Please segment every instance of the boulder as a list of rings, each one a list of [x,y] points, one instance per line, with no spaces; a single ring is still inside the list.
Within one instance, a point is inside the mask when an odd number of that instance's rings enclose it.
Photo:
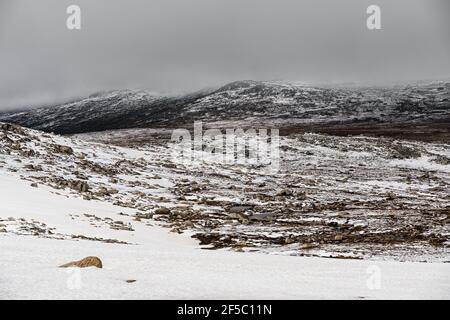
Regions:
[[[72,148],[67,146],[61,145],[54,145],[54,148],[55,152],[63,154],[72,155],[74,153]]]
[[[335,241],[342,241],[344,238],[345,237],[341,234],[336,234],[334,238]]]
[[[227,211],[232,214],[244,213],[248,211],[253,209],[253,206],[249,206],[244,205],[240,206],[235,206],[229,207]]]
[[[60,266],[61,268],[76,267],[82,268],[91,267],[103,268],[102,262],[98,257],[92,256],[90,256],[78,261],[73,261]]]
[[[286,197],[294,195],[293,194],[293,192],[291,190],[287,189],[283,189],[279,191],[276,195],[277,196],[282,196]]]
[[[83,181],[79,180],[81,181],[76,182],[72,189],[76,189],[75,190],[82,193],[90,191],[89,190],[89,186],[87,182]]]
[[[171,214],[171,210],[167,208],[163,207],[161,208],[159,208],[154,211],[154,214],[159,215],[167,215]]]

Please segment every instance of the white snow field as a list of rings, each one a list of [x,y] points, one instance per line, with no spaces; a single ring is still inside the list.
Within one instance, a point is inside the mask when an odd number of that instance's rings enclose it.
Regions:
[[[120,219],[125,223],[132,221],[130,216],[118,216],[119,212],[127,213],[127,209],[99,201],[88,201],[75,197],[68,197],[54,193],[51,188],[41,185],[37,188],[7,172],[0,172],[0,217],[5,218],[32,220],[45,222],[48,228],[55,228],[58,234],[82,234],[86,236],[121,240],[134,244],[119,244],[96,241],[65,239],[60,236],[43,238],[14,232],[0,232],[0,299],[245,299],[450,299],[450,265],[445,263],[421,263],[296,257],[258,253],[244,253],[221,250],[201,250],[195,241],[187,236],[171,233],[164,227],[135,224],[135,232],[130,232],[92,225],[88,220],[72,219],[70,215],[94,212],[100,218]],[[87,256],[99,256],[103,262],[103,268],[66,269],[57,267],[67,262],[80,259]],[[13,224],[6,224],[7,231],[17,226]],[[137,280],[130,284],[127,280]]]

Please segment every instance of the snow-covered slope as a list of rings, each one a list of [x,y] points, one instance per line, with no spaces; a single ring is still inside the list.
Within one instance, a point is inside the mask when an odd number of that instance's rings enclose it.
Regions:
[[[192,166],[173,157],[172,150],[165,140],[131,148],[100,144],[91,141],[108,141],[106,133],[82,135],[76,139],[52,135],[3,123],[0,128],[0,170],[29,181],[34,187],[51,186],[55,193],[88,200],[105,202],[125,208],[133,208],[137,223],[146,223],[150,218],[172,228],[172,232],[193,234],[202,244],[218,248],[230,248],[241,251],[260,251],[297,255],[410,260],[417,261],[448,261],[449,230],[450,150],[448,145],[398,141],[365,137],[343,138],[306,134],[281,139],[281,155],[279,171],[265,171],[263,167],[236,163],[206,162]],[[49,234],[45,229],[39,235],[68,239],[74,239],[80,235],[63,232]],[[31,227],[28,222],[14,222],[15,228],[10,231],[21,234]],[[132,227],[101,220],[105,226],[131,231]],[[95,215],[80,213],[75,219],[98,221]],[[121,136],[124,141],[130,141],[127,130],[112,134]],[[156,214],[160,208],[170,208],[170,213]],[[101,239],[101,241],[127,242],[127,239]],[[271,219],[257,219],[259,214],[268,215]]]
[[[348,126],[379,125],[388,128],[388,124],[403,125],[402,130],[412,130],[411,126],[430,126],[448,132],[447,125],[450,121],[450,82],[437,82],[404,86],[380,87],[316,87],[284,82],[237,81],[224,86],[216,90],[209,90],[176,97],[154,97],[139,91],[122,91],[91,97],[68,104],[18,113],[0,115],[0,120],[17,123],[32,128],[61,133],[76,133],[106,130],[145,127],[166,127],[175,128],[188,125],[200,120],[210,123],[219,122],[240,122],[242,126],[269,125],[284,128],[294,127],[298,128],[307,127],[309,131],[322,129],[324,124],[336,126],[344,124]]]
[[[172,158],[166,142],[154,143],[132,148],[101,144],[89,141],[107,140],[106,132],[69,138],[0,123],[0,298],[289,298],[362,298],[450,298],[450,267],[448,263],[449,150],[447,145],[404,142],[362,137],[355,139],[305,135],[282,139],[283,162],[280,173],[264,174],[256,168],[218,163],[205,164],[201,171],[180,164]],[[104,269],[59,269],[58,265],[93,255],[103,259]],[[271,221],[255,219],[266,213],[272,217]],[[127,132],[112,132],[126,139]],[[239,208],[246,208],[240,215],[232,214]]]
[[[209,113],[222,119],[220,112],[232,117],[242,119],[247,117],[264,118],[260,115],[273,119],[305,119],[319,122],[350,121],[392,121],[392,116],[400,116],[402,120],[417,118],[435,118],[439,115],[445,114],[448,118],[450,111],[450,84],[442,82],[410,86],[378,87],[314,87],[283,82],[268,82],[240,81],[229,84],[210,94],[196,100],[186,112],[193,113]]]
[[[53,232],[68,234],[82,234],[88,237],[115,238],[134,243],[133,245],[107,243],[91,240],[59,240],[59,238],[0,232],[0,299],[332,299],[450,299],[450,268],[449,264],[347,260],[311,258],[239,253],[230,251],[200,250],[192,239],[171,233],[158,226],[138,223],[128,216],[121,216],[118,212],[129,213],[133,211],[98,201],[88,201],[55,194],[49,187],[34,188],[10,174],[0,171],[1,211],[0,219],[44,222],[47,228],[55,228]],[[104,265],[103,269],[62,269],[57,267],[66,262],[92,255],[100,257]],[[135,231],[113,230],[101,223],[93,224],[86,218],[79,220],[72,217],[90,213],[101,219],[111,219],[133,224]],[[8,231],[15,227],[8,225]]]
[[[107,123],[114,127],[121,127],[123,119],[135,119],[134,115],[144,113],[150,116],[152,112],[159,112],[156,110],[152,110],[152,106],[158,102],[162,97],[155,96],[143,91],[122,90],[96,94],[80,100],[61,105],[54,106],[0,116],[5,120],[25,125],[32,128],[52,132],[64,132],[66,127],[68,131],[79,132],[104,129],[104,124]]]
[[[87,235],[98,235],[127,237],[138,245],[107,244],[90,241],[69,241],[13,235],[0,235],[0,299],[198,299],[237,299],[241,298],[270,299],[298,299],[341,298],[345,299],[408,298],[442,299],[450,297],[450,267],[446,264],[434,264],[360,261],[274,256],[270,255],[200,250],[187,238],[170,234],[164,229],[154,226],[138,226],[132,236],[123,231],[112,232],[105,228],[97,230],[87,222],[76,222],[69,220],[72,213],[93,212],[99,216],[118,219],[116,212],[122,209],[100,203],[92,203],[81,200],[68,200],[63,197],[52,194],[46,189],[36,189],[23,182],[1,175],[0,186],[2,193],[2,212],[7,206],[9,216],[17,218],[24,217],[44,221],[50,226],[58,226],[63,220],[67,231],[77,232],[81,229]],[[78,270],[56,268],[60,264],[94,254],[102,258],[104,269],[93,268]],[[25,203],[21,197],[25,192],[28,199]],[[378,275],[380,279],[373,282],[372,278]],[[126,280],[137,280],[127,284]],[[121,218],[127,222],[133,220]]]

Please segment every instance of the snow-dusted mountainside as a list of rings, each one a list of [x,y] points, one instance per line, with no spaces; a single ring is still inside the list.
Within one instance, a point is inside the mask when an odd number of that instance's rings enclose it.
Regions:
[[[173,158],[169,145],[163,140],[131,148],[102,144],[90,141],[108,142],[110,135],[116,139],[139,135],[139,130],[125,130],[65,137],[0,123],[0,271],[0,298],[256,298],[450,298],[449,257],[450,150],[448,145],[362,137],[352,138],[305,134],[281,138],[282,159],[280,172],[270,173],[253,166],[204,163],[201,169],[184,165]],[[102,259],[104,269],[89,268],[78,271],[57,268],[61,264],[93,255]],[[374,273],[380,284],[373,284]]]
[[[450,82],[437,82],[404,86],[382,87],[317,87],[281,82],[237,81],[217,89],[178,97],[154,97],[140,91],[121,91],[103,94],[59,106],[48,107],[24,112],[0,115],[0,120],[11,122],[37,129],[60,133],[77,133],[143,127],[159,127],[174,128],[187,125],[200,120],[210,123],[238,122],[243,126],[267,125],[276,126],[288,131],[292,128],[319,131],[329,126],[344,131],[356,128],[358,133],[370,132],[368,126],[386,128],[401,126],[403,131],[411,131],[420,127],[423,131],[430,127],[437,133],[449,134],[448,124],[450,120]],[[344,130],[340,126],[345,125]]]
[[[50,132],[67,133],[127,127],[126,123],[135,123],[141,120],[142,117],[152,119],[160,118],[170,113],[170,108],[166,108],[165,98],[152,95],[143,91],[127,90],[121,90],[92,95],[84,99],[61,105],[41,108],[33,110],[10,114],[0,116],[1,118],[10,122],[21,124],[28,127]]]
[[[266,82],[242,81],[229,84],[206,96],[198,99],[185,112],[194,113],[199,117],[203,114],[210,113],[212,118],[222,119],[263,118],[276,119],[305,120],[315,122],[325,122],[378,121],[392,121],[394,116],[399,120],[437,119],[443,116],[450,118],[450,83],[437,83],[424,85],[388,87],[312,87],[280,82]]]

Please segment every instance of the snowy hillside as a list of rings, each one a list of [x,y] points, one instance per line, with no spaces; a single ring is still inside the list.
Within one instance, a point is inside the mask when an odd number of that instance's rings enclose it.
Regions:
[[[64,131],[64,126],[69,124],[73,131],[83,131],[89,128],[94,128],[101,131],[103,122],[109,123],[114,126],[120,126],[121,121],[129,116],[132,120],[134,114],[141,112],[153,112],[150,107],[159,101],[160,97],[152,95],[143,91],[122,90],[96,94],[81,100],[68,103],[63,105],[41,108],[34,110],[16,113],[9,115],[0,116],[8,121],[26,124],[26,126],[45,131]]]
[[[420,143],[361,137],[345,138],[306,134],[281,139],[282,156],[279,172],[262,171],[260,166],[205,161],[200,168],[181,163],[172,157],[172,149],[165,141],[129,148],[88,142],[109,140],[104,133],[79,135],[77,139],[50,135],[4,123],[0,137],[2,171],[28,181],[35,186],[45,185],[53,188],[55,193],[67,194],[90,201],[100,201],[135,210],[135,218],[144,222],[152,218],[178,233],[188,231],[203,244],[218,248],[231,248],[241,251],[262,251],[298,255],[309,255],[381,259],[388,257],[400,260],[429,261],[448,261],[449,228],[450,186],[450,150],[448,145]],[[52,233],[52,237],[71,238],[78,235]],[[128,130],[119,133],[128,142]],[[113,228],[121,228],[112,222],[103,221]],[[270,219],[258,219],[259,214],[267,215]],[[96,221],[95,216],[87,219]],[[131,132],[136,135],[140,130]]]
[[[242,126],[268,125],[276,126],[289,131],[293,129],[311,132],[347,132],[355,129],[359,134],[382,130],[384,135],[388,135],[391,128],[409,132],[416,130],[423,135],[428,132],[449,134],[448,124],[450,120],[450,82],[437,82],[387,87],[316,87],[292,83],[276,82],[237,81],[224,86],[216,90],[208,90],[186,95],[171,97],[155,97],[140,91],[118,91],[106,94],[102,94],[59,106],[47,107],[24,112],[0,115],[0,121],[6,121],[41,130],[59,133],[79,133],[105,130],[150,127],[179,128],[200,120],[210,123],[238,122]],[[327,131],[324,125],[331,126]]]
[[[272,175],[259,174],[256,169],[209,164],[202,174],[173,162],[166,144],[155,144],[131,148],[93,143],[88,140],[107,140],[107,133],[84,135],[76,139],[53,135],[0,123],[0,187],[1,193],[0,236],[0,299],[9,298],[170,298],[349,298],[360,299],[383,298],[449,298],[450,276],[448,261],[450,156],[449,146],[415,143],[403,144],[403,150],[393,141],[362,138],[352,140],[314,135],[303,135],[283,140],[284,162],[282,173]],[[97,256],[103,260],[103,269],[60,269],[59,265],[87,256]],[[116,131],[110,134],[126,136],[133,133]],[[262,212],[271,216],[270,221],[260,219]],[[420,161],[410,161],[412,156],[419,156]],[[296,148],[295,160],[290,148]],[[318,257],[334,257],[342,259],[326,259]]]

